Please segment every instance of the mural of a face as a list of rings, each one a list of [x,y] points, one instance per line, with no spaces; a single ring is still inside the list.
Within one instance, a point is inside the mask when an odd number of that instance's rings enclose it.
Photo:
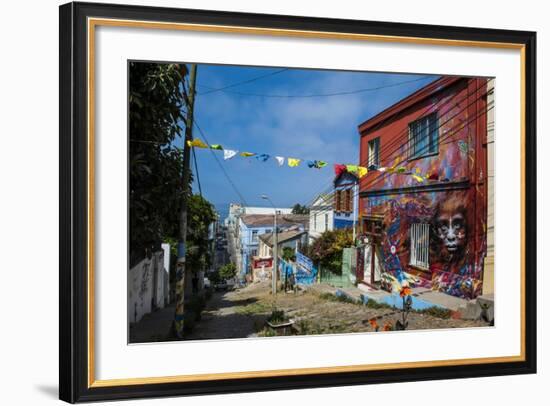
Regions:
[[[463,255],[467,240],[467,225],[466,210],[462,202],[458,199],[446,199],[438,204],[434,217],[434,230],[438,248],[443,255],[448,256],[450,260],[460,259]]]

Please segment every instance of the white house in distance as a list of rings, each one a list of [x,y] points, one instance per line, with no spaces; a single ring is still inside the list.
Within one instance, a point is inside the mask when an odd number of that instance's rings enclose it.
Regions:
[[[334,193],[324,193],[317,196],[310,208],[309,217],[309,244],[313,243],[323,232],[333,230],[334,228],[334,209],[333,205],[334,201]]]

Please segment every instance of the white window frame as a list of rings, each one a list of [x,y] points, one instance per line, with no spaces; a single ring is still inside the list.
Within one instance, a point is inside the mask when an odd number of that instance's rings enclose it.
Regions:
[[[380,137],[377,137],[373,139],[368,141],[368,161],[367,166],[369,167],[374,166],[379,167],[380,165]]]
[[[430,225],[426,223],[412,223],[410,229],[410,239],[411,243],[410,248],[410,265],[426,270],[429,270],[429,252],[430,230]]]

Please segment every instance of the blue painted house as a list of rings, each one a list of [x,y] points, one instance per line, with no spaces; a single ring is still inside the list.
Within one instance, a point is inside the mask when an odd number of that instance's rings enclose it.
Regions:
[[[259,250],[259,236],[263,234],[274,232],[274,215],[256,214],[240,215],[238,234],[238,245],[240,261],[237,265],[239,272],[239,279],[244,282],[252,271],[252,257],[258,256]],[[305,215],[279,214],[277,218],[277,228],[279,233],[286,231],[293,230],[306,231],[309,217]]]
[[[352,228],[357,222],[359,195],[358,197],[358,177],[352,173],[344,171],[337,176],[334,180],[334,192],[333,196],[334,216],[334,229]]]

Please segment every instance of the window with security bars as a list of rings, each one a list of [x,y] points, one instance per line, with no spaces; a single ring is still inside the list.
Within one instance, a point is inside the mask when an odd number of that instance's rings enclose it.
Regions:
[[[411,243],[410,250],[410,264],[417,267],[428,270],[429,268],[429,224],[423,223],[415,223],[411,225],[410,232],[410,239]]]
[[[438,152],[438,119],[437,114],[435,112],[425,117],[423,117],[409,124],[409,158],[417,158],[426,155],[434,154]]]

